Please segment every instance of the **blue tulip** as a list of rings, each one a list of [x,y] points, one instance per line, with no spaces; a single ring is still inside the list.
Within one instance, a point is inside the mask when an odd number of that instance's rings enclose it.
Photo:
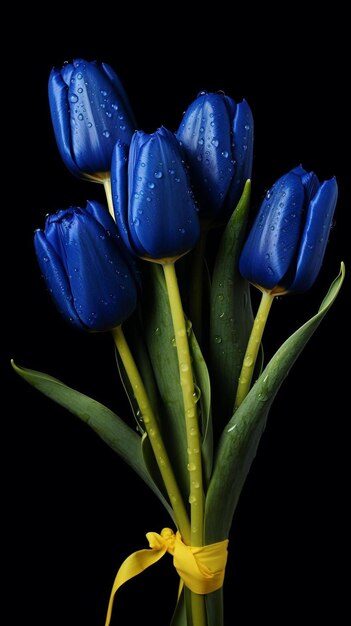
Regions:
[[[321,183],[313,172],[307,173],[300,165],[280,178],[266,194],[243,249],[240,260],[240,272],[246,279],[260,288],[275,293],[307,291],[313,284],[319,273],[324,256],[337,199],[338,190],[335,177]]]
[[[136,255],[150,259],[165,261],[175,260],[194,247],[199,237],[200,230],[197,210],[178,143],[173,133],[163,127],[150,135],[140,131],[135,133],[132,140],[128,157],[128,149],[120,142],[116,144],[113,154],[111,172],[112,192],[116,221],[125,244]]]
[[[125,91],[118,77],[109,65],[77,59],[71,64],[65,64],[61,70],[52,69],[49,79],[49,99],[52,121],[57,143],[62,159],[70,171],[76,176],[102,182],[109,173],[113,147],[117,140],[122,140],[126,145],[130,143],[135,124]]]
[[[199,205],[200,215],[207,218],[224,219],[230,215],[240,199],[246,180],[251,177],[253,150],[253,119],[251,109],[245,100],[237,104],[229,97],[222,94],[200,92],[202,93],[192,102],[185,113],[176,135],[180,143],[189,167],[190,176],[194,189],[195,195]]]
[[[115,223],[104,206],[97,202],[88,202],[85,210],[77,207],[61,210],[47,218],[44,231],[38,229],[35,234],[34,243],[39,264],[49,290],[58,308],[66,320],[78,328],[93,331],[106,331],[118,326],[131,315],[136,306],[137,290],[133,272],[124,252]]]

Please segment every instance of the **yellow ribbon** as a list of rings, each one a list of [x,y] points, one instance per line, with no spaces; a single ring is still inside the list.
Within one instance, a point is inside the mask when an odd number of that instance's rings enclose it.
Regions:
[[[227,554],[228,539],[201,547],[188,546],[183,543],[179,531],[175,534],[170,528],[164,528],[161,533],[151,532],[146,534],[150,548],[137,551],[125,559],[118,571],[112,588],[106,617],[105,626],[109,626],[111,618],[114,597],[118,589],[127,581],[139,574],[162,558],[168,551],[173,557],[173,563],[181,579],[181,587],[184,583],[192,592],[199,594],[207,594],[217,590],[223,586]]]

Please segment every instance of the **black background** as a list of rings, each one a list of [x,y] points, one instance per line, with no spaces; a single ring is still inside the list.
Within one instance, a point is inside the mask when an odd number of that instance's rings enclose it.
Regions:
[[[5,324],[3,330],[4,353],[1,364],[4,401],[3,428],[3,478],[6,566],[9,606],[15,624],[103,625],[110,587],[120,562],[132,551],[145,546],[145,533],[170,524],[159,502],[119,458],[78,420],[30,388],[9,369],[10,356],[23,366],[46,371],[127,416],[127,406],[116,376],[112,345],[108,335],[82,335],[67,327],[56,312],[43,285],[32,248],[32,230],[43,225],[45,213],[73,204],[84,205],[87,198],[104,200],[102,187],[73,179],[62,163],[55,146],[47,102],[47,79],[51,68],[75,57],[104,60],[114,67],[125,85],[140,126],[150,133],[162,124],[175,131],[183,111],[200,90],[223,90],[235,99],[247,98],[255,117],[255,151],[253,177],[253,207],[257,207],[265,190],[282,174],[299,163],[323,180],[336,174],[339,184],[339,200],[325,260],[318,281],[308,294],[280,299],[273,307],[265,337],[266,357],[317,309],[329,285],[349,255],[348,232],[350,206],[348,170],[349,118],[346,90],[346,46],[343,30],[344,17],[336,9],[308,18],[301,7],[259,16],[252,6],[231,15],[214,5],[192,19],[185,8],[172,6],[169,14],[141,12],[137,7],[110,15],[107,6],[90,10],[74,5],[22,17],[31,25],[22,36],[17,33],[7,63],[9,91],[5,99],[4,135],[8,138],[8,163],[3,172],[3,215],[6,221],[2,239]],[[225,585],[226,624],[244,625],[267,620],[273,624],[303,621],[342,623],[347,612],[345,566],[349,558],[349,461],[347,364],[350,334],[347,310],[349,285],[348,278],[339,297],[291,372],[273,406],[267,428],[243,492],[230,535],[230,554]],[[167,558],[118,593],[112,624],[137,624],[142,618],[155,626],[169,624],[178,581]]]

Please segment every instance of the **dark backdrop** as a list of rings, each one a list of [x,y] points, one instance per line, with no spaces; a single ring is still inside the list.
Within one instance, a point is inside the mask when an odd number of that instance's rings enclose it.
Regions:
[[[200,90],[222,90],[237,100],[246,97],[256,118],[253,201],[256,208],[264,192],[276,178],[300,162],[323,180],[336,174],[341,192],[324,265],[315,287],[306,295],[283,298],[274,305],[265,337],[267,356],[317,308],[342,260],[349,256],[348,233],[350,204],[347,165],[350,138],[343,25],[345,18],[335,10],[309,19],[301,7],[259,16],[251,6],[230,15],[215,5],[192,19],[182,7],[167,7],[171,14],[141,12],[137,7],[110,15],[106,6],[91,11],[74,5],[55,8],[49,16],[41,13],[21,16],[29,24],[25,34],[14,33],[13,48],[8,54],[3,131],[8,140],[3,178],[3,212],[6,222],[3,234],[4,327],[5,355],[1,360],[3,394],[9,394],[3,415],[3,478],[6,566],[5,575],[13,620],[15,624],[100,626],[104,619],[109,592],[118,565],[131,551],[145,546],[144,534],[170,523],[159,502],[115,454],[79,421],[18,379],[8,366],[12,356],[19,364],[48,372],[126,415],[127,406],[115,372],[112,346],[108,335],[82,335],[67,327],[56,312],[43,285],[33,252],[32,230],[43,225],[45,213],[72,204],[84,204],[86,199],[103,199],[101,187],[73,179],[60,160],[52,132],[47,100],[47,80],[51,67],[76,56],[107,61],[116,69],[125,85],[141,128],[150,132],[162,124],[175,130],[183,111]],[[225,585],[226,623],[238,626],[265,621],[275,625],[301,621],[341,623],[347,611],[345,569],[349,556],[349,523],[347,507],[349,488],[348,397],[346,365],[349,347],[348,299],[349,281],[287,379],[275,401],[259,451],[243,491],[230,536],[230,555]],[[141,577],[130,583],[118,595],[112,624],[136,624],[143,619],[156,626],[169,623],[178,583],[167,558]],[[17,15],[8,22],[13,29]],[[337,38],[331,45],[330,32]]]

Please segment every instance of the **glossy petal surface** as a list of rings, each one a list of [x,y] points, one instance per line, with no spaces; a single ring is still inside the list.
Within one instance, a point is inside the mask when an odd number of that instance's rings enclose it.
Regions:
[[[295,278],[289,289],[292,291],[306,291],[313,285],[319,273],[324,257],[336,205],[338,192],[336,178],[323,182],[309,205],[306,221],[300,245]]]
[[[189,186],[187,174],[183,164],[178,143],[173,134],[164,127],[151,135],[141,132],[135,133],[131,144],[129,162],[129,191],[128,228],[134,251],[139,255],[162,259],[180,256],[195,246],[199,235],[199,224],[196,207]]]
[[[238,203],[242,193],[246,181],[251,178],[253,157],[254,123],[252,112],[247,102],[244,100],[238,103],[233,123],[233,139],[234,143],[233,152],[233,158],[235,170],[235,175],[232,180],[226,203],[227,207],[227,213],[230,215]]]
[[[113,148],[117,140],[129,144],[135,124],[129,113],[129,106],[125,92],[118,77],[109,66],[95,62],[88,62],[82,59],[75,59],[72,64],[65,65],[61,71],[53,70],[49,80],[49,96],[51,113],[57,142],[62,157],[72,173],[81,176],[109,172]]]
[[[136,305],[136,287],[133,275],[118,246],[118,234],[115,226],[106,209],[98,203],[88,203],[87,209],[74,208],[62,210],[51,216],[46,221],[45,232],[38,231],[35,236],[35,246],[39,263],[50,291],[58,307],[68,321],[89,330],[108,330],[122,323],[133,311]]]
[[[276,288],[291,292],[300,292],[308,290],[313,284],[319,273],[323,260],[337,200],[337,184],[335,178],[320,184],[316,175],[312,172],[306,172],[301,165],[279,179],[265,197],[244,246],[239,263],[241,273],[246,279],[260,287],[269,290]]]
[[[251,282],[267,289],[271,289],[281,283],[297,253],[301,230],[303,225],[304,201],[304,188],[300,177],[290,172],[278,180],[274,186],[267,193],[262,203],[255,221],[251,229],[240,258],[240,271],[245,278]]]
[[[234,173],[234,167],[232,161],[232,121],[231,116],[236,107],[234,100],[227,104],[227,98],[219,94],[202,94],[190,105],[185,113],[177,133],[186,160],[189,166],[189,170],[195,193],[199,206],[202,215],[210,215],[218,212],[222,206]]]

